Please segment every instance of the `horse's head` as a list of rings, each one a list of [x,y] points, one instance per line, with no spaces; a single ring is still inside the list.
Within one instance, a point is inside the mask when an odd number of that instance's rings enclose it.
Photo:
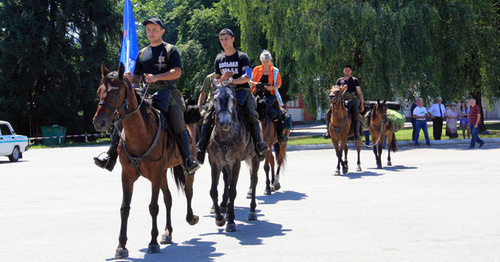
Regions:
[[[373,110],[372,115],[372,120],[378,120],[380,117],[380,122],[384,123],[384,124],[388,123],[387,115],[387,111],[386,100],[384,100],[381,103],[379,98],[377,101],[377,104]]]
[[[124,67],[122,63],[120,63],[119,71],[110,72],[103,64],[101,67],[102,79],[98,88],[97,92],[99,99],[98,107],[93,119],[93,125],[97,131],[102,132],[108,130],[111,124],[115,124],[118,120],[127,114],[128,108],[128,95],[130,86],[130,82],[123,77],[124,71]]]
[[[342,97],[343,92],[342,88],[336,87],[338,86],[333,86],[331,90],[330,89],[329,97],[332,104],[336,104],[337,102],[341,100],[341,95]]]
[[[236,109],[236,105],[235,96],[233,89],[229,86],[217,86],[214,94],[213,101],[215,108],[216,123],[220,126],[223,131],[227,132],[232,128],[233,120],[233,113]]]

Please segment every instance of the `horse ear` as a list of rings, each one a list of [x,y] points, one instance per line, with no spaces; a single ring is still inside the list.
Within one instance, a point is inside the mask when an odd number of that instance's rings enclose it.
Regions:
[[[122,79],[124,74],[124,66],[122,62],[120,62],[119,70],[119,74],[117,75],[119,75],[119,79]]]
[[[384,99],[382,105],[385,105],[387,101],[385,100],[387,99]]]
[[[380,99],[377,99],[377,105],[380,106]]]
[[[104,63],[102,63],[101,66],[101,70],[102,78],[106,77],[110,72],[110,70],[104,66]]]

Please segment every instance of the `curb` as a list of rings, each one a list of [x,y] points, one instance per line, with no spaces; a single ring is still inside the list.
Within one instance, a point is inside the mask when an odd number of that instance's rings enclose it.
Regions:
[[[333,143],[323,144],[301,145],[287,145],[287,151],[293,151],[312,150],[329,149],[333,149]],[[470,139],[458,139],[454,140],[431,140],[431,146],[440,145],[462,145],[462,144],[466,145],[470,144]],[[414,141],[398,141],[398,147],[407,147],[414,148]],[[500,143],[500,138],[484,138],[482,140],[489,144],[495,144]],[[355,148],[355,143],[349,141],[348,146],[349,149]],[[426,146],[422,146],[418,148],[427,148]],[[362,147],[362,149],[366,149],[366,147]]]

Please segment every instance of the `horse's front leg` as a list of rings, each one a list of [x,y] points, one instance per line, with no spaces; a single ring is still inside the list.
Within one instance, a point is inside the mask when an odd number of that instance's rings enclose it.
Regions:
[[[222,172],[223,174],[223,180],[224,184],[223,191],[222,200],[219,207],[222,213],[226,213],[227,209],[228,197],[229,176],[229,174],[226,168],[223,168]]]
[[[362,139],[359,139],[357,142],[357,167],[356,171],[360,172],[361,171],[362,171],[360,159],[360,154],[362,142]]]
[[[122,191],[123,195],[122,198],[122,202],[120,210],[121,222],[119,238],[119,244],[116,250],[115,255],[115,259],[120,259],[128,257],[129,253],[126,248],[127,236],[127,227],[129,214],[134,182],[137,180],[137,177],[130,177],[122,170]]]
[[[233,164],[231,168],[229,181],[230,183],[228,190],[229,196],[228,208],[226,214],[226,218],[228,223],[226,227],[226,232],[232,232],[236,231],[236,228],[234,220],[235,217],[234,212],[234,203],[237,193],[236,188],[240,169],[241,165],[241,162],[237,161]]]
[[[375,156],[376,160],[377,168],[379,168],[379,162],[378,149],[377,151],[378,144],[373,144],[373,152]]]
[[[337,166],[334,175],[340,175],[340,165],[341,161],[342,153],[339,147],[338,142],[333,139],[333,134],[332,137],[332,142],[334,146],[334,148],[337,158]]]
[[[221,213],[218,203],[218,189],[217,191],[218,182],[220,175],[220,170],[218,170],[218,168],[215,163],[213,165],[211,162],[211,172],[212,180],[210,194],[211,197],[213,202],[213,207],[215,215],[216,225],[218,226],[222,226],[225,224],[225,220]]]
[[[394,134],[390,133],[386,136],[388,137],[387,145],[388,151],[387,166],[392,166],[391,159],[391,151],[392,147],[393,135]]]
[[[382,164],[381,159],[383,146],[382,148],[382,142],[380,142],[377,146],[378,154],[377,163],[377,167],[378,169],[382,169]]]
[[[256,188],[258,181],[258,176],[259,162],[257,157],[253,157],[249,166],[251,167],[250,170],[252,191],[253,193],[251,198],[250,211],[249,215],[248,220],[257,220],[256,207],[256,200],[255,196]]]
[[[347,139],[346,139],[342,141],[342,148],[344,152],[344,161],[342,161],[342,168],[343,174],[349,173],[348,172],[348,161],[347,156],[348,152]]]
[[[158,199],[159,195],[161,179],[161,173],[159,172],[153,176],[153,179],[151,180],[152,186],[152,190],[151,201],[149,207],[149,211],[152,219],[151,240],[148,246],[148,253],[160,253],[160,246],[157,241],[157,236],[158,238],[159,233],[157,225],[157,218],[159,211]]]
[[[162,235],[160,243],[163,244],[171,244],[172,242],[172,235],[173,229],[171,223],[171,216],[172,198],[171,193],[168,187],[168,184],[166,175],[162,175],[161,179],[160,180],[160,188],[162,191],[163,195],[163,199],[166,209],[166,224],[164,232]]]
[[[266,174],[266,187],[264,193],[264,195],[271,195],[272,193],[271,185],[270,172],[272,172],[274,171],[271,164],[272,163],[271,161],[275,162],[274,161],[271,150],[270,150],[267,156],[266,157],[264,165],[264,170]],[[248,198],[252,198],[252,195],[250,195],[246,197]]]

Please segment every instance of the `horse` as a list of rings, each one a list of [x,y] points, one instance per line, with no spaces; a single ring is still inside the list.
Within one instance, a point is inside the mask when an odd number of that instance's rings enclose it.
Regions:
[[[348,138],[354,135],[354,131],[352,128],[352,118],[344,104],[344,101],[341,96],[343,91],[341,88],[333,87],[329,95],[331,102],[332,114],[331,114],[328,128],[331,135],[331,139],[336,152],[338,161],[335,175],[340,175],[340,166],[342,163],[342,170],[345,175],[348,171],[347,151],[348,153],[347,142]],[[357,171],[362,171],[361,167],[360,158],[361,144],[362,142],[360,133],[356,142],[357,156]],[[344,152],[344,157],[345,161],[342,160],[342,149]],[[362,119],[361,114],[358,119]],[[338,146],[340,141],[340,147]]]
[[[211,135],[207,149],[211,171],[211,176],[212,180],[210,194],[212,199],[216,225],[222,227],[227,221],[226,232],[232,232],[236,231],[236,226],[234,220],[234,202],[236,195],[236,188],[241,165],[241,161],[245,161],[249,166],[251,177],[251,184],[253,191],[248,220],[257,220],[256,207],[255,190],[257,183],[257,177],[259,166],[259,161],[254,146],[253,140],[244,123],[242,117],[242,112],[237,108],[234,90],[228,86],[222,85],[218,85],[214,93],[213,102],[215,107],[214,118],[214,128]],[[225,192],[227,189],[228,201],[227,206],[226,219],[222,216],[220,207],[218,204],[218,193],[217,188],[221,171],[224,171]]]
[[[281,168],[284,164],[286,160],[286,156],[287,142],[279,143],[274,123],[273,124],[271,117],[267,113],[267,103],[265,99],[260,99],[257,104],[257,110],[259,114],[259,119],[263,132],[263,137],[269,148],[274,147],[276,157],[277,169],[275,174],[275,157],[270,149],[266,156],[264,164],[264,170],[266,174],[266,188],[264,192],[265,195],[271,195],[273,191],[279,190],[281,186],[279,182]],[[290,135],[290,130],[283,129],[283,134],[286,138]],[[247,198],[251,198],[251,191],[248,191]],[[256,97],[264,97],[262,93]],[[269,177],[269,173],[271,173],[271,180]],[[262,91],[257,88],[257,92]]]
[[[389,121],[387,117],[387,112],[386,99],[381,103],[379,98],[375,107],[371,110],[370,123],[369,127],[372,138],[373,146],[373,150],[376,159],[377,169],[382,169],[381,157],[382,153],[382,145],[386,134],[388,138],[388,151],[387,166],[392,166],[390,153],[391,151],[396,152],[397,150],[397,143],[395,134],[389,130]]]
[[[150,181],[152,185],[152,194],[149,209],[152,220],[151,240],[148,246],[148,253],[160,253],[160,247],[157,241],[159,233],[157,227],[157,216],[159,211],[158,200],[160,188],[163,194],[163,198],[166,208],[166,226],[161,238],[160,244],[170,244],[172,240],[171,212],[172,198],[168,187],[166,173],[168,168],[176,167],[173,173],[178,188],[184,187],[187,200],[187,211],[186,220],[191,225],[198,223],[199,217],[193,214],[191,204],[194,176],[189,177],[181,165],[182,160],[173,135],[164,129],[164,120],[158,111],[152,108],[151,101],[135,95],[132,85],[124,75],[124,67],[121,62],[118,71],[111,72],[103,64],[101,68],[102,78],[97,91],[100,101],[93,119],[93,125],[97,131],[104,132],[113,124],[121,123],[123,128],[118,149],[119,157],[122,168],[122,186],[123,196],[120,210],[121,222],[119,237],[119,243],[114,257],[118,259],[128,257],[128,251],[126,247],[127,237],[127,225],[134,183],[141,175]]]

